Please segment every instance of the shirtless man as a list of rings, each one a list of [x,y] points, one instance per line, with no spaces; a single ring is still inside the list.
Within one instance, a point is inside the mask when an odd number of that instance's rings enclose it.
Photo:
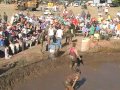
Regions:
[[[70,67],[72,69],[74,69],[75,65],[76,67],[78,63],[77,59],[79,59],[77,58],[81,59],[76,48],[76,43],[72,43],[72,45],[69,50],[70,62],[71,62]]]
[[[80,79],[80,74],[82,73],[78,70],[73,74],[68,76],[65,82],[66,89],[64,90],[76,90],[74,89],[75,87],[76,82]]]

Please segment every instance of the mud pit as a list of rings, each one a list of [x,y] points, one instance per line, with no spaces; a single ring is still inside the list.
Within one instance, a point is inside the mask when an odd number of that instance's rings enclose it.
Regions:
[[[95,55],[87,55],[85,59],[84,57],[85,63],[84,61],[85,65],[83,66],[81,66],[82,73],[80,83],[79,81],[79,86],[78,90],[119,90],[120,86],[120,77],[119,79],[120,73],[120,56],[119,56],[120,54],[102,54],[97,54]],[[67,66],[60,68],[55,71],[41,77],[37,77],[37,78],[31,81],[27,81],[20,85],[15,88],[14,90],[65,90],[63,82],[65,78],[69,73],[70,71]],[[87,59],[90,58],[89,60]]]

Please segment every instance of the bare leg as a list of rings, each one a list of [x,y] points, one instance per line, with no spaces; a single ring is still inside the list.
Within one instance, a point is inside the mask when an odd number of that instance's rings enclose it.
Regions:
[[[67,86],[65,90],[69,90],[69,88]]]
[[[69,87],[69,90],[75,90],[71,87]]]
[[[68,86],[68,88],[67,86],[65,90],[74,90],[71,86]]]

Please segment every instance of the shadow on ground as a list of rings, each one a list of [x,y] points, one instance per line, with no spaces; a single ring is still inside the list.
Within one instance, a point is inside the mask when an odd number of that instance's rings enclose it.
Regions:
[[[86,78],[82,78],[81,80],[77,81],[74,88],[76,89],[74,90],[78,90],[81,86],[85,84],[86,80]]]
[[[57,57],[63,56],[62,55],[66,52],[64,51],[59,51],[58,55],[57,53]]]

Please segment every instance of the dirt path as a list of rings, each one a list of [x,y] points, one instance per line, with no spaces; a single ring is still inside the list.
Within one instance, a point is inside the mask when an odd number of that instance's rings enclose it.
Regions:
[[[120,54],[101,54],[96,54],[92,55],[92,54],[90,55],[85,55],[84,61],[85,65],[83,66],[81,66],[82,73],[80,82],[79,83],[79,89],[77,90],[119,90],[120,86],[119,84],[120,82],[120,77],[119,79],[120,73],[120,63],[119,58],[120,60]],[[17,86],[16,87],[14,90],[65,90],[64,87],[63,81],[64,81],[66,76],[70,73],[70,71],[68,67],[68,65],[64,66],[66,67],[62,67],[58,69],[53,72],[49,72],[48,74],[41,76],[43,77],[38,77],[30,81],[26,81],[23,83]],[[106,57],[108,58],[103,58]],[[89,57],[89,61],[88,59]]]
[[[13,4],[7,4],[9,5],[4,4],[0,4],[0,13],[2,16],[5,11],[9,17],[9,21],[12,15],[15,15],[13,14],[20,12],[17,10],[15,10],[15,5]],[[93,17],[97,17],[98,13],[97,12],[97,8],[95,7],[89,7],[88,5],[88,10],[87,8],[86,12],[89,11]],[[68,7],[68,10],[72,10],[75,14],[76,15],[81,13],[81,10],[82,12],[80,5],[79,7],[75,7],[72,6]],[[115,7],[117,8],[109,8],[109,12],[112,17],[116,16],[116,14],[118,11],[119,9],[120,11],[120,7]],[[40,11],[41,4],[39,8],[37,8],[37,11],[36,11],[31,12],[30,10],[30,14],[34,14],[38,16],[42,15],[44,13]],[[64,8],[61,6],[60,6],[60,8]],[[28,11],[24,11],[22,12],[26,12]],[[63,9],[59,9],[61,10]]]

